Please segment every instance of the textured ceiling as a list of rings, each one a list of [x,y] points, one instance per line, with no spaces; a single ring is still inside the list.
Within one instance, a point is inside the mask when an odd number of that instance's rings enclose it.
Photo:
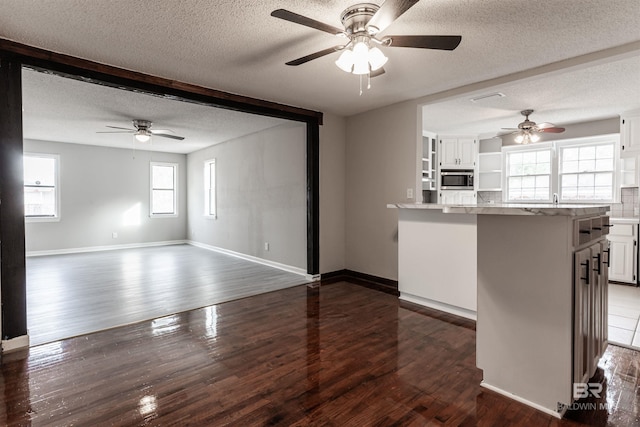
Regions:
[[[24,138],[31,139],[107,146],[122,148],[135,148],[139,150],[146,150],[181,153],[187,153],[284,123],[285,120],[215,108],[107,87],[24,69],[23,74],[23,118]],[[106,126],[133,128],[132,119],[144,119],[153,121],[152,129],[169,129],[186,138],[181,141],[156,136],[152,137],[151,144],[138,142],[129,134],[105,134],[96,132],[111,131]]]
[[[403,48],[383,48],[389,59],[385,74],[372,80],[371,89],[358,96],[358,77],[343,72],[334,65],[336,53],[296,67],[285,66],[286,61],[341,43],[335,36],[271,17],[271,10],[284,8],[339,27],[339,15],[353,1],[285,0],[238,1],[234,0],[120,0],[98,1],[72,0],[0,0],[0,37],[58,52],[145,73],[266,100],[347,116],[405,100],[419,98],[590,53],[640,41],[640,2],[636,0],[477,0],[422,0],[389,26],[385,34],[459,34],[463,36],[461,45],[453,52]],[[497,109],[508,127],[519,120],[517,112],[525,107],[540,110],[539,121],[572,122],[598,114],[609,115],[630,103],[586,111],[584,105],[598,101],[596,94],[604,86],[609,87],[607,101],[625,98],[630,85],[638,82],[628,75],[639,72],[636,61],[623,74],[615,70],[597,69],[600,80],[594,80],[587,72],[577,78],[562,78],[511,85],[506,107],[477,104],[467,123],[488,121],[476,131],[484,133]],[[117,118],[124,124],[134,115],[153,111],[148,108],[136,111],[112,108],[111,101],[104,103],[104,111],[95,111],[94,125],[105,126]],[[170,115],[146,116],[162,127],[171,127],[186,134],[193,123],[179,124],[192,106],[181,105]],[[465,127],[465,116],[458,107],[444,103],[439,123]],[[585,100],[585,80],[589,83],[591,97]],[[468,96],[461,94],[459,102],[468,102]],[[544,110],[558,115],[541,115]],[[618,85],[608,84],[607,80],[615,80]]]

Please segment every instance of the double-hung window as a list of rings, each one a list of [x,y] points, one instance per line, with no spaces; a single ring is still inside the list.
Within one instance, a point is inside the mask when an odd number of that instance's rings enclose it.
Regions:
[[[508,201],[546,202],[551,200],[552,177],[552,150],[550,146],[535,149],[507,151],[506,155],[506,164],[507,176],[506,181]]]
[[[151,216],[160,217],[177,216],[177,177],[178,165],[174,163],[163,163],[153,162],[150,164],[151,174],[151,195],[150,212]]]
[[[216,218],[217,213],[216,198],[216,159],[206,160],[204,164],[204,198],[205,202],[204,211],[204,216],[212,218]]]
[[[561,201],[581,201],[612,201],[614,197],[615,153],[615,141],[610,141],[575,145],[559,146],[559,193]]]
[[[50,154],[37,154],[27,153],[23,155],[24,169],[24,190],[25,216],[28,221],[57,221],[59,217],[59,156]]]

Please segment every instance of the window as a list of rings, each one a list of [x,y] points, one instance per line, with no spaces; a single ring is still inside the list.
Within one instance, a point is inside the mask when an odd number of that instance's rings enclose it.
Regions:
[[[25,154],[23,158],[24,166],[24,188],[25,216],[28,221],[36,221],[59,220],[59,187],[58,170],[59,156],[47,154]]]
[[[178,165],[173,163],[159,163],[151,162],[151,216],[177,216],[177,169]]]
[[[217,214],[216,197],[216,159],[212,159],[204,162],[204,189],[205,211],[204,213],[206,217],[216,218]]]
[[[592,143],[576,146],[561,146],[559,152],[560,158],[559,162],[560,200],[565,201],[612,201],[614,196],[614,175],[615,165],[614,158],[615,148],[614,141],[596,144]]]
[[[610,203],[616,200],[616,175],[618,154],[619,135],[614,134],[594,137],[579,138],[546,143],[544,145],[508,147],[503,148],[506,192],[503,199],[508,202],[551,202],[551,193],[557,193],[561,202],[570,203],[599,202]]]
[[[506,156],[507,166],[507,200],[512,201],[549,201],[551,198],[551,183],[552,151],[550,147],[533,150],[521,150],[508,152]]]

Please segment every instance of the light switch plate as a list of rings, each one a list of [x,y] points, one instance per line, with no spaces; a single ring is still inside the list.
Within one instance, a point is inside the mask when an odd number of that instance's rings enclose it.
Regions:
[[[407,195],[407,199],[413,199],[414,195],[413,190],[412,188],[408,188],[406,193]]]

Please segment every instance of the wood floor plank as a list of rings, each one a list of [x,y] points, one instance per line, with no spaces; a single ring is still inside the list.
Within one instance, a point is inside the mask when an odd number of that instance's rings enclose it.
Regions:
[[[35,347],[5,356],[0,374],[0,424],[10,426],[113,426],[155,425],[160,426],[261,426],[268,425],[291,426],[414,426],[437,425],[476,426],[628,426],[639,425],[640,353],[611,345],[600,363],[594,380],[603,381],[606,392],[600,403],[610,405],[607,411],[572,410],[562,421],[478,386],[483,373],[475,367],[475,330],[473,322],[399,301],[396,297],[345,282],[316,287],[298,286]]]
[[[165,246],[27,258],[27,319],[31,344],[36,345],[163,316],[306,283],[304,276],[188,245]]]

